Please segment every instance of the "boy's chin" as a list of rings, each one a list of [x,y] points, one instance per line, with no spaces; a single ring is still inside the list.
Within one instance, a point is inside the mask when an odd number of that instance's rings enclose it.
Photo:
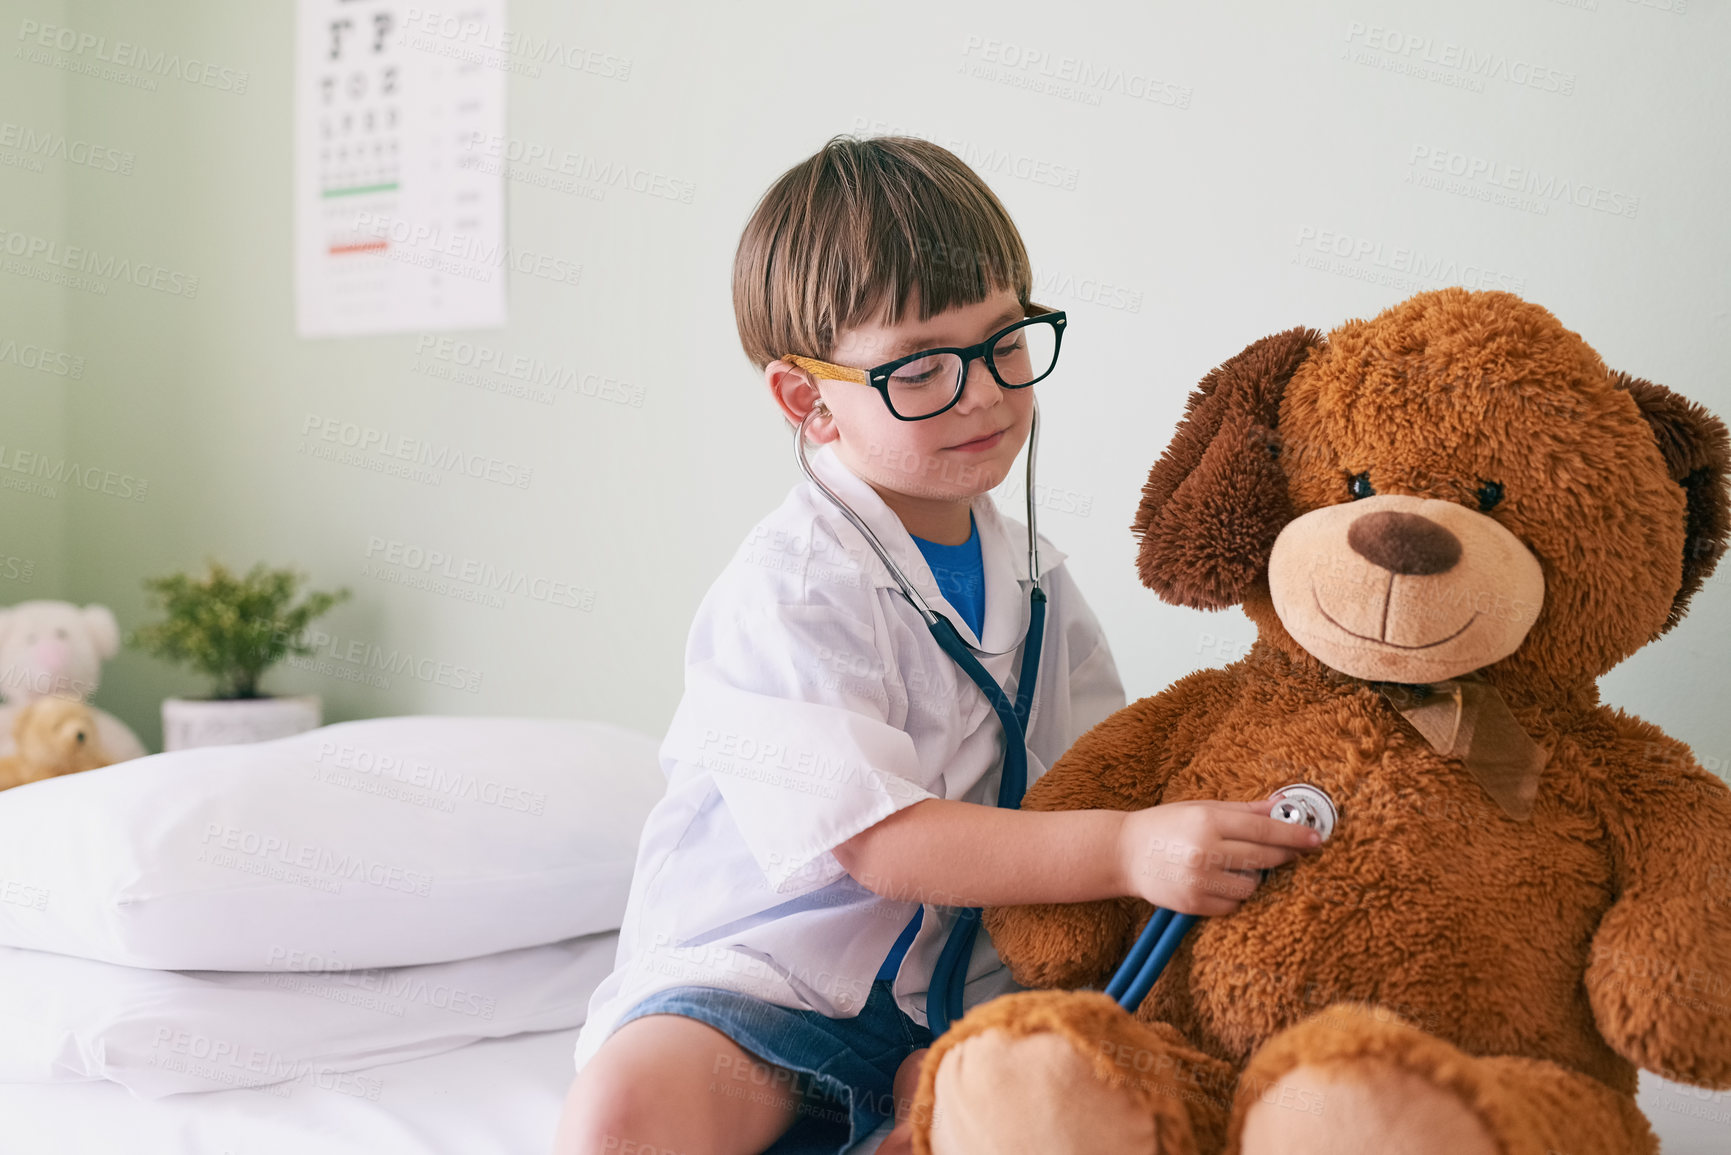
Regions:
[[[903,497],[928,501],[971,502],[973,498],[982,494],[988,494],[1002,482],[1003,478],[992,473],[982,473],[978,482],[948,485],[920,484],[905,478],[888,477],[877,483],[880,489],[889,489]]]

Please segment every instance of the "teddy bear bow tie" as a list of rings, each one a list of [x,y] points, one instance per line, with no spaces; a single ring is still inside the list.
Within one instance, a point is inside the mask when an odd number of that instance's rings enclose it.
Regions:
[[[1424,737],[1439,756],[1460,760],[1494,802],[1513,819],[1529,821],[1537,792],[1540,774],[1550,759],[1551,749],[1536,742],[1518,722],[1495,687],[1480,674],[1476,672],[1429,684],[1369,682]]]

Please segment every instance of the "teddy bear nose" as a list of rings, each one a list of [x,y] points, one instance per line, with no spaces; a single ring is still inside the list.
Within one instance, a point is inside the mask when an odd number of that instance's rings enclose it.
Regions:
[[[1351,524],[1347,537],[1349,546],[1368,561],[1396,574],[1421,575],[1447,572],[1458,563],[1462,551],[1459,539],[1445,527],[1419,514],[1385,510],[1363,515]]]

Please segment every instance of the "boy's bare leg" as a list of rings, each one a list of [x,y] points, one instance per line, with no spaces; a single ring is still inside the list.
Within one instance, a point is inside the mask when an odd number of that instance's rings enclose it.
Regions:
[[[651,1014],[630,1021],[611,1034],[579,1075],[568,1093],[555,1137],[554,1155],[620,1155],[653,1151],[663,1155],[758,1155],[793,1124],[804,1087],[795,1073],[752,1056],[710,1025],[676,1014]]]
[[[899,1067],[893,1081],[892,1095],[895,1113],[895,1125],[878,1149],[878,1155],[912,1155],[912,1127],[909,1118],[923,1060],[930,1048],[920,1048],[910,1053]]]

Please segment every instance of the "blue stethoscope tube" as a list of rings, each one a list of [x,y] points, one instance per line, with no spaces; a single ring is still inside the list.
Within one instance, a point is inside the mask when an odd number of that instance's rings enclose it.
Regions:
[[[1015,702],[1012,706],[1005,692],[978,662],[949,621],[941,616],[930,627],[934,638],[980,688],[997,713],[1005,733],[1006,747],[997,800],[999,808],[1018,809],[1026,786],[1026,729],[1037,677],[1047,599],[1037,584],[1030,592],[1030,616]],[[950,932],[935,966],[927,997],[928,1024],[934,1040],[964,1013],[963,1000],[967,967],[980,924],[981,908],[963,908]]]
[[[1023,642],[1023,653],[1016,701],[1011,703],[1006,693],[977,660],[974,653],[995,657],[1013,651],[988,651],[968,645],[948,619],[934,611],[898,567],[871,529],[812,469],[804,451],[804,431],[814,412],[808,412],[795,432],[796,459],[806,476],[863,536],[914,608],[919,612],[939,646],[962,668],[990,701],[1005,731],[1006,748],[997,801],[999,807],[1018,809],[1026,786],[1026,732],[1036,685],[1047,599],[1040,584],[1034,476],[1039,424],[1037,401],[1033,403],[1026,466],[1026,526],[1028,534],[1028,563],[1031,582],[1029,623]],[[967,966],[980,924],[980,908],[962,908],[941,951],[928,991],[927,1006],[929,1024],[934,1040],[962,1015]]]
[[[1184,935],[1200,916],[1181,915],[1164,908],[1156,908],[1149,923],[1107,987],[1105,992],[1127,1010],[1135,1012],[1175,952]]]
[[[1038,435],[1038,404],[1034,403],[1026,468],[1026,491],[1029,571],[1032,581],[1029,617],[1016,700],[1014,704],[973,655],[999,656],[1012,651],[986,651],[965,643],[949,619],[933,611],[896,565],[868,525],[812,471],[804,451],[804,430],[813,413],[808,413],[795,432],[796,459],[807,477],[864,537],[941,646],[985,694],[1000,719],[1007,740],[997,803],[1002,808],[1019,808],[1026,785],[1026,734],[1040,656],[1046,603],[1039,576],[1034,474]],[[1139,938],[1105,990],[1134,1014],[1199,917],[1156,908]],[[962,908],[942,949],[928,990],[927,1014],[934,1040],[962,1015],[966,972],[980,924],[980,908]],[[1337,812],[1325,791],[1302,782],[1275,791],[1277,819],[1319,828],[1325,841],[1332,831]]]

